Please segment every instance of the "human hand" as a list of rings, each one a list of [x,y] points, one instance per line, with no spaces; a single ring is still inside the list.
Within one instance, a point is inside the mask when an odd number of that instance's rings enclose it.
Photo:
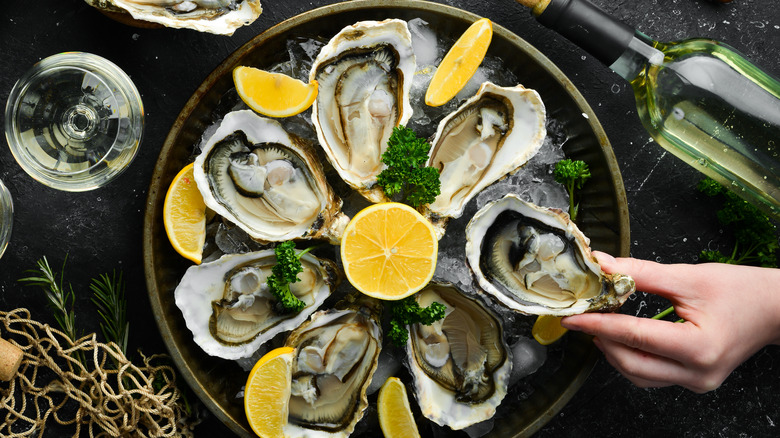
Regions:
[[[698,393],[703,393],[718,388],[735,368],[765,345],[780,343],[780,269],[710,263],[693,265],[679,264],[668,265],[631,258],[614,258],[604,253],[593,251],[606,273],[619,272],[633,277],[639,290],[661,296],[670,300],[674,306],[676,314],[686,321],[681,323],[617,314],[588,313],[563,318],[561,322],[564,327],[594,335],[594,343],[604,354],[609,363],[638,387],[658,387],[679,385]]]

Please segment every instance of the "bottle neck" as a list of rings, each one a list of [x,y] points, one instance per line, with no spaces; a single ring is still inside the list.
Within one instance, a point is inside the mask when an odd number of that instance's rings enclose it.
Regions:
[[[642,73],[648,65],[653,65],[658,66],[664,62],[664,53],[655,47],[655,41],[638,31],[637,31],[620,57],[609,66],[612,70],[625,79],[630,82]]]
[[[647,63],[657,64],[663,61],[663,54],[654,47],[655,42],[648,37],[610,15],[586,0],[550,0],[548,4],[542,8],[535,8],[534,12],[539,22],[564,36],[587,51],[628,81],[633,80],[643,69]]]

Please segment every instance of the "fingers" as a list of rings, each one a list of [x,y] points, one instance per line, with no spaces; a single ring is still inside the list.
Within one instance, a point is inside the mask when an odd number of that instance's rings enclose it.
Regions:
[[[628,347],[622,344],[601,338],[594,338],[594,342],[604,354],[608,362],[616,369],[639,387],[656,387],[669,386],[675,382],[687,380],[690,374],[681,363],[673,360]]]
[[[630,348],[638,349],[653,354],[671,358],[675,360],[687,360],[686,354],[692,333],[690,324],[683,324],[637,317],[621,314],[609,314],[589,313],[562,318],[561,325],[567,329],[581,331],[598,337],[602,339],[622,344]]]
[[[635,281],[638,290],[655,294],[671,299],[676,298],[695,288],[699,280],[697,276],[692,274],[698,272],[696,265],[672,264],[662,264],[650,261],[631,258],[615,258],[605,253],[598,251],[593,251],[593,255],[597,258],[605,273],[619,273],[631,276]]]
[[[655,355],[620,344],[606,339],[594,338],[594,343],[604,354],[608,362],[617,370],[638,387],[662,387],[674,385],[679,385],[697,393],[704,393],[718,388],[728,375],[728,373],[709,372],[705,370],[700,370],[669,358]]]

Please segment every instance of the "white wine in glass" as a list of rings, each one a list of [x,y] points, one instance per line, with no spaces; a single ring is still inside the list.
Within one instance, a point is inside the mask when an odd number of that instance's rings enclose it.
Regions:
[[[5,133],[10,148],[16,160],[27,173],[40,182],[54,188],[69,191],[84,191],[101,187],[122,172],[135,157],[142,136],[144,116],[142,101],[136,88],[126,73],[110,61],[96,55],[80,52],[65,52],[43,59],[17,81],[10,94],[5,111]]]

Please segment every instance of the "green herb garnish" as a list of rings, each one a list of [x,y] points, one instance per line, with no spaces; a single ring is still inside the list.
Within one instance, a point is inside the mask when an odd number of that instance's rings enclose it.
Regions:
[[[576,221],[578,213],[579,203],[575,201],[575,189],[580,190],[585,182],[592,176],[587,164],[583,161],[579,160],[564,159],[556,163],[554,170],[554,179],[559,183],[564,185],[569,195],[569,215],[572,221]]]
[[[778,241],[776,235],[776,227],[764,213],[716,181],[710,178],[706,178],[699,182],[697,189],[709,196],[723,195],[725,199],[722,207],[717,213],[718,220],[722,225],[730,227],[733,231],[735,239],[735,243],[731,253],[725,254],[720,251],[705,250],[701,252],[699,257],[702,261],[733,264],[750,265],[777,268],[777,261]]]
[[[411,206],[417,207],[434,202],[440,191],[439,171],[432,167],[426,167],[430,145],[426,140],[420,138],[410,129],[403,126],[399,126],[394,128],[388,142],[388,147],[382,155],[381,160],[387,167],[377,177],[377,182],[389,198],[393,199],[397,198]]]
[[[53,310],[53,314],[61,329],[73,341],[78,339],[75,327],[75,314],[73,309],[75,301],[75,295],[70,284],[65,287],[64,280],[64,270],[67,257],[63,263],[59,276],[59,281],[52,270],[46,257],[44,256],[36,262],[37,269],[26,270],[25,274],[30,276],[17,280],[20,282],[25,283],[30,286],[38,286],[44,289],[49,302],[48,303],[49,307]]]
[[[416,300],[414,295],[401,300],[397,301],[391,303],[391,312],[390,329],[387,336],[396,346],[402,346],[407,342],[408,336],[406,325],[418,323],[429,325],[441,319],[445,316],[446,306],[440,303],[436,302],[431,303],[428,307],[422,308]]]
[[[24,283],[30,286],[40,286],[44,291],[48,299],[48,305],[53,312],[54,317],[61,329],[74,343],[79,337],[76,332],[74,307],[75,301],[75,295],[72,287],[69,283],[66,288],[64,281],[64,271],[67,255],[63,263],[59,275],[59,281],[56,274],[52,270],[46,257],[44,256],[36,262],[37,269],[26,270],[25,274],[29,276],[18,280],[19,282]],[[82,351],[76,351],[75,356],[80,363],[85,364],[85,359]]]
[[[301,311],[307,305],[299,299],[290,291],[289,284],[301,281],[297,278],[297,274],[303,272],[303,268],[300,261],[300,258],[315,247],[310,247],[296,254],[294,241],[285,241],[276,246],[275,251],[277,262],[272,268],[272,275],[268,277],[267,282],[271,292],[277,300],[276,310],[280,313],[296,313]]]
[[[111,276],[104,274],[97,278],[93,278],[89,288],[93,291],[92,303],[98,308],[98,312],[104,321],[100,324],[102,332],[106,340],[117,344],[120,348],[123,354],[127,357],[127,347],[129,335],[129,323],[127,320],[127,307],[125,297],[125,289],[121,271],[118,276],[115,271]]]

